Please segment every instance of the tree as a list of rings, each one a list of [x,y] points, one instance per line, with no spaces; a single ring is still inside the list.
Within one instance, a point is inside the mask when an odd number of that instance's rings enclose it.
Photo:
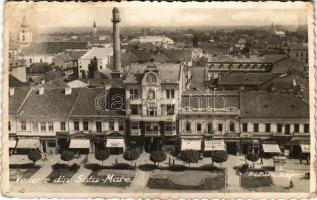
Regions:
[[[28,159],[32,161],[33,163],[34,166],[36,164],[34,163],[42,158],[42,157],[41,153],[37,150],[32,150],[28,152]]]
[[[131,165],[132,165],[132,161],[135,160],[137,160],[139,158],[140,154],[140,152],[136,149],[135,148],[130,150],[128,151],[127,151],[123,154],[123,158],[128,161],[131,161]]]
[[[246,157],[247,159],[247,160],[251,161],[253,164],[254,167],[254,162],[258,161],[259,159],[259,155],[254,153],[249,153],[249,155],[248,153]]]
[[[164,151],[160,150],[155,150],[157,151],[152,152],[150,156],[150,160],[155,163],[154,164],[155,166],[156,162],[157,162],[159,166],[159,163],[164,161],[164,159],[165,161],[167,157]]]
[[[198,162],[200,155],[198,151],[190,150],[184,150],[186,151],[182,152],[182,159],[183,161],[188,163],[190,167],[190,163],[194,163]]]
[[[222,164],[222,162],[224,162],[228,159],[228,155],[226,151],[216,151],[212,152],[212,161],[218,163]]]
[[[69,161],[71,161],[74,157],[74,153],[71,151],[64,151],[63,153],[62,151],[61,158],[63,161],[67,161],[68,163],[68,167],[69,165]]]
[[[106,150],[97,150],[95,153],[95,158],[100,161],[102,161],[102,165],[103,165],[103,161],[107,159],[110,155],[110,153]]]

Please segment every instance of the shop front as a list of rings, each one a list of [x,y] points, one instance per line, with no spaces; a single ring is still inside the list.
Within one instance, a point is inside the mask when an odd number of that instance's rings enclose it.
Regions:
[[[31,150],[39,150],[41,152],[44,150],[41,147],[40,138],[38,137],[26,138],[28,137],[21,137],[20,139],[19,137],[16,146],[16,150],[17,154],[26,154]]]
[[[249,138],[243,138],[242,140],[241,138],[240,145],[240,154],[244,154],[245,155],[250,153],[254,153],[259,154],[260,152],[260,144],[259,139]]]
[[[61,153],[66,150],[67,150],[69,146],[70,140],[69,132],[56,132],[56,143],[57,141],[56,145],[57,145],[56,149],[57,153]]]
[[[53,154],[57,153],[57,141],[55,137],[43,137],[45,138],[41,138],[41,143],[44,154],[45,153],[49,154]]]
[[[106,148],[109,150],[110,154],[118,155],[124,153],[126,148],[125,145],[125,143],[124,138],[107,138],[106,143]]]
[[[68,149],[72,151],[77,154],[89,154],[91,151],[91,146],[89,138],[87,134],[83,133],[76,133],[70,136],[70,143]]]
[[[211,157],[213,151],[226,151],[226,145],[223,139],[218,139],[220,140],[205,140],[204,143],[204,157]]]
[[[262,144],[262,155],[265,157],[271,157],[279,155],[281,155],[281,153],[282,153],[280,148],[278,144],[273,144],[274,143],[270,144]]]

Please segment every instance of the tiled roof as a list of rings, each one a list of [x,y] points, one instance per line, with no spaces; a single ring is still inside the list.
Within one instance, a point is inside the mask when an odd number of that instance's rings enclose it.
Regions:
[[[180,75],[180,64],[165,63],[163,64],[156,64],[156,68],[158,69],[158,74],[159,78],[161,81],[161,83],[175,83],[179,81]],[[131,65],[127,75],[127,77],[124,83],[138,83],[140,84],[143,78],[146,69],[148,64],[141,64],[135,63]]]
[[[9,77],[9,87],[21,87],[29,85],[27,84],[29,83],[24,83],[17,79],[13,76],[10,74]]]
[[[9,96],[9,115],[16,115],[18,110],[22,104],[27,95],[30,90],[30,87],[21,87],[17,88],[14,88],[14,94],[13,96]]]
[[[254,92],[244,92],[240,94],[240,104],[241,118],[281,118],[285,119],[290,118],[309,118],[309,106],[301,99],[297,97],[294,94],[282,93]]]
[[[83,56],[87,51],[88,50],[68,50],[67,52],[72,59],[75,60],[76,60]]]
[[[280,60],[285,57],[287,56],[283,55],[274,55],[256,56],[249,56],[249,57],[226,55],[219,55],[215,56],[209,56],[208,58],[208,62],[223,63],[245,63],[274,63]]]
[[[121,116],[119,115],[125,116],[125,112],[121,111],[117,111],[111,110],[109,108],[109,111],[101,109],[97,109],[95,101],[98,95],[102,95],[106,93],[106,89],[104,88],[81,88],[78,94],[78,97],[74,105],[74,107],[71,114],[71,117],[82,116],[88,117],[97,116],[103,117],[104,116],[116,116],[114,115]],[[110,89],[109,93],[108,93],[110,96],[118,93],[124,95],[124,90],[122,89]],[[99,105],[102,107],[103,105],[101,100]],[[112,99],[111,98],[111,97],[107,99],[108,100]]]
[[[268,81],[273,79],[274,78],[281,74],[267,73],[229,73],[220,77],[218,81],[218,85],[260,85]]]
[[[88,49],[90,45],[88,42],[76,41],[69,41],[65,42],[34,42],[30,44],[30,46],[22,48],[21,53],[22,54],[54,54],[63,52],[69,49]]]
[[[108,57],[106,56],[111,56],[113,54],[113,50],[112,48],[104,47],[94,47],[91,49],[83,55],[80,59],[86,59],[90,60],[94,58],[95,56],[98,59],[102,59]]]
[[[37,118],[46,117],[67,117],[70,113],[75,101],[78,94],[78,89],[72,89],[71,94],[65,95],[65,88],[56,88],[52,89],[44,88],[44,95],[39,95],[38,90],[34,88],[32,92],[25,102],[19,113],[21,117],[39,117]]]
[[[60,53],[56,54],[54,58],[56,60],[54,61],[59,60],[64,63],[65,63],[69,62],[73,60],[71,56],[67,53],[65,52]]]

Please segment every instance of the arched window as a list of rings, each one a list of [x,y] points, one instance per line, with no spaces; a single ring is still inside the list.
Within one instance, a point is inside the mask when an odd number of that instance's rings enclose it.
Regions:
[[[148,74],[146,78],[146,81],[149,83],[156,83],[156,76],[153,74]]]
[[[25,37],[26,36],[22,35],[22,41],[25,41]]]
[[[148,95],[148,99],[151,100],[155,99],[155,92],[153,90],[149,90]]]

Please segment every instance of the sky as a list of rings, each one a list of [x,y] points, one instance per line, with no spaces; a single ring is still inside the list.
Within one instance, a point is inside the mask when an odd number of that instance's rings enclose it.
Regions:
[[[121,21],[121,26],[195,26],[248,25],[270,25],[273,23],[279,25],[300,25],[307,24],[307,15],[305,5],[295,6],[295,4],[288,6],[277,6],[274,10],[271,6],[255,4],[251,4],[247,7],[245,3],[241,8],[227,4],[199,3],[188,4],[180,3],[139,3],[128,2],[120,3],[113,2],[103,3],[42,3],[30,2],[21,3],[17,4],[7,5],[7,18],[9,18],[10,29],[16,29],[21,22],[24,14],[27,18],[28,22],[33,28],[44,29],[47,27],[71,27],[75,26],[79,27],[90,26],[96,21],[97,26],[111,26],[112,10],[114,6],[118,7],[120,11]]]

